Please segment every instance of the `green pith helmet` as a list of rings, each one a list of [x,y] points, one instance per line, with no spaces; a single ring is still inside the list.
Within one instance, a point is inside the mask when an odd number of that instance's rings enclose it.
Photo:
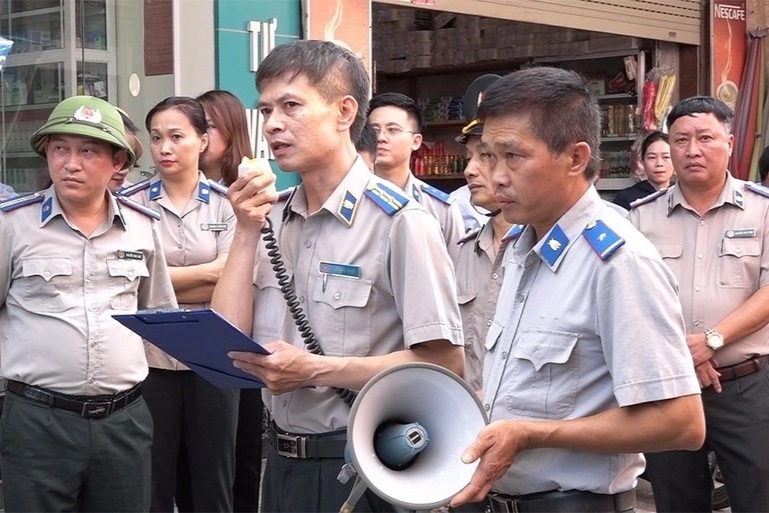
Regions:
[[[126,151],[128,157],[123,169],[132,167],[136,159],[134,152],[126,138],[124,126],[121,116],[115,107],[101,99],[89,96],[74,96],[64,100],[57,105],[51,113],[46,123],[31,136],[30,141],[33,150],[45,159],[45,144],[48,135],[61,134],[83,136],[103,141]]]

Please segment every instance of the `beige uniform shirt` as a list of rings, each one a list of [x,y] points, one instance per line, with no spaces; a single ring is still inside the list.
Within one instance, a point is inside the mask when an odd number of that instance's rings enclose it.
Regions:
[[[499,254],[496,254],[493,242],[493,229],[491,221],[487,221],[480,230],[465,238],[461,244],[455,263],[457,282],[457,292],[464,333],[465,347],[465,379],[472,389],[476,391],[482,389],[483,363],[486,352],[484,346],[487,332],[492,323],[503,275],[502,262],[505,248],[510,239],[506,238],[500,247]]]
[[[687,334],[700,333],[712,327],[769,282],[769,233],[769,198],[746,187],[749,184],[730,175],[717,201],[702,218],[688,204],[677,186],[673,186],[655,199],[631,208],[629,219],[656,247],[677,278]],[[720,367],[742,362],[754,354],[769,354],[769,325],[738,341],[732,341],[713,356],[715,366]],[[763,189],[763,194],[769,194],[769,190]]]
[[[273,208],[271,217],[283,260],[296,288],[297,301],[305,313],[320,345],[326,355],[364,356],[388,354],[427,341],[444,339],[455,345],[462,345],[462,331],[456,296],[454,272],[436,219],[390,183],[374,176],[359,157],[341,183],[317,212],[308,212],[303,186],[299,186],[290,198],[282,200]],[[292,393],[273,395],[265,390],[264,400],[278,426],[287,431],[299,433],[322,433],[346,427],[350,409],[330,388],[300,388]],[[282,339],[299,347],[304,347],[279,288],[277,280],[262,247],[255,272],[254,339],[261,343]]]
[[[452,261],[456,259],[459,249],[459,243],[465,235],[464,221],[459,205],[444,192],[420,180],[411,174],[404,190],[438,220],[445,243]]]
[[[221,255],[229,252],[235,228],[235,217],[229,200],[226,195],[226,189],[221,186],[214,185],[200,172],[196,194],[190,200],[181,212],[177,210],[164,191],[162,180],[157,176],[142,185],[138,184],[128,193],[132,198],[159,212],[162,217],[159,225],[167,266],[172,267],[180,267],[211,262]],[[145,341],[145,346],[149,367],[171,370],[188,370],[187,367],[152,344]],[[194,304],[180,304],[178,307],[192,310],[210,308],[210,302]]]
[[[28,204],[0,214],[0,238],[3,242],[0,251],[0,351],[2,355],[2,377],[68,394],[79,395],[113,394],[131,388],[147,376],[147,363],[140,337],[114,320],[111,315],[132,313],[140,309],[175,308],[176,304],[155,221],[151,217],[120,204],[110,194],[108,218],[90,236],[86,236],[68,222],[58,203],[53,188],[48,188]]]

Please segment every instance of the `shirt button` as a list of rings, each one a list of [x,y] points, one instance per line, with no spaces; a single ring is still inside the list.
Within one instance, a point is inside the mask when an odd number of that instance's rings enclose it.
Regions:
[[[133,278],[134,274],[134,271],[133,270],[129,270],[127,273],[127,274],[129,278]]]
[[[486,412],[490,411],[490,405],[488,404],[484,404],[484,408]]]
[[[520,302],[519,303],[524,301],[524,297],[523,294],[517,294],[515,300],[516,298],[516,302]]]
[[[49,278],[51,276],[51,272],[49,271],[44,271],[44,277]]]
[[[336,300],[340,300],[342,296],[340,292],[336,292],[334,295],[334,299]]]
[[[90,345],[90,347],[94,348],[95,346],[96,348],[96,343],[94,342],[93,341]]]
[[[509,354],[505,351],[501,353],[503,354],[501,355],[503,359],[507,359],[508,355]]]
[[[303,296],[299,296],[298,300],[300,304],[303,304],[305,301],[305,297]]]
[[[312,247],[312,243],[309,241],[305,241],[304,246],[308,249]]]
[[[741,253],[741,249],[740,248],[736,248],[735,251],[738,255],[739,254]]]
[[[178,245],[177,246],[178,249],[182,249],[183,246],[180,244]]]
[[[705,256],[701,253],[698,253],[697,256],[698,259],[701,259]]]
[[[493,321],[490,319],[486,321],[487,326],[491,326]]]
[[[89,381],[90,383],[94,383],[96,381],[94,377],[90,378]]]
[[[497,280],[499,278],[499,274],[498,273],[494,273],[493,272],[492,277],[493,280]]]
[[[701,324],[699,320],[695,320],[693,323],[694,326],[699,326]]]
[[[695,291],[699,292],[701,291],[701,287],[700,286],[696,286],[695,289]]]
[[[96,305],[92,305],[88,307],[89,311],[93,312],[97,310],[97,309]]]
[[[700,220],[700,224],[701,226],[705,226],[705,222],[704,220]]]

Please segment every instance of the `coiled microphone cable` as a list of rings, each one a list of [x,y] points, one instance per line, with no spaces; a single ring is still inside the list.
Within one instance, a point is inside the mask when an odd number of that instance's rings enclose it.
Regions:
[[[279,250],[271,221],[268,216],[261,231],[269,259],[286,303],[306,347],[311,353],[323,356],[323,351],[316,339],[308,320],[299,303],[292,283],[289,277]],[[333,387],[333,389],[347,405],[351,407],[356,397],[356,393],[346,388]]]

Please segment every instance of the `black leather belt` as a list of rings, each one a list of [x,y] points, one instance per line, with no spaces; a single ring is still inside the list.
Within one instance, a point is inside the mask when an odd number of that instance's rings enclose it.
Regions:
[[[574,490],[561,492],[557,491],[545,492],[520,496],[511,496],[492,492],[488,497],[488,504],[491,512],[500,513],[577,513],[581,512],[590,513],[607,513],[631,510],[635,507],[635,489],[611,495]]]
[[[294,434],[286,432],[277,427],[275,423],[270,422],[270,442],[276,449],[279,455],[287,458],[308,459],[343,458],[347,439],[346,429],[322,434]]]
[[[734,365],[716,368],[716,371],[720,373],[719,381],[722,382],[733,380],[752,374],[766,367],[769,362],[769,355],[764,355],[760,356],[755,356],[747,360]]]
[[[33,401],[45,404],[50,407],[61,409],[76,413],[85,418],[92,419],[103,418],[129,405],[141,397],[141,383],[126,391],[113,395],[87,396],[74,396],[51,391],[41,387],[33,386],[17,381],[7,380],[6,389],[12,393]]]

